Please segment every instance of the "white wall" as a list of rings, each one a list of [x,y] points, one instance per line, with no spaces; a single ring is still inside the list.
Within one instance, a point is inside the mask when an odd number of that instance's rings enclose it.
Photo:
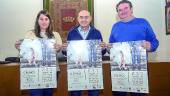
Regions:
[[[17,39],[23,38],[24,35],[26,31],[32,29],[33,27],[37,12],[41,10],[43,7],[43,0],[0,0],[0,36],[0,60],[3,60],[5,57],[10,56],[17,56],[18,51],[14,48],[14,44]]]
[[[170,61],[170,49],[169,51],[170,45],[170,44],[167,43],[170,41],[170,35],[166,35],[165,32],[165,10],[164,12],[165,1],[163,0],[129,0],[132,2],[135,16],[138,17],[146,18],[150,23],[154,30],[156,35],[160,42],[160,45],[157,51],[153,53],[149,54],[149,59],[150,61],[163,62]],[[110,33],[112,25],[113,24],[115,23],[117,19],[117,15],[116,11],[115,6],[120,0],[94,0],[94,13],[95,17],[94,22],[96,27],[100,30],[101,30],[105,42],[108,42],[108,40]]]

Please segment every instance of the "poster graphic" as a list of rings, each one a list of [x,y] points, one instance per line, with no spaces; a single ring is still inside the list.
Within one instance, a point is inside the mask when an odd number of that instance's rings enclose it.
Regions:
[[[148,83],[147,60],[146,49],[145,49],[141,46],[144,41],[131,41],[129,42],[124,42],[114,43],[113,42],[112,47],[110,50],[111,68],[112,87],[112,91],[120,91],[131,92],[144,93],[148,93]]]
[[[100,42],[99,40],[81,40],[79,41],[70,41],[68,42],[67,55],[67,64],[68,82],[68,89],[69,91],[78,90],[90,90],[103,89],[103,83],[102,59],[102,55],[101,51]]]
[[[55,40],[51,39],[24,39],[20,47],[20,57],[21,55],[20,62],[20,88],[23,89],[33,89],[50,88],[55,88],[57,87],[56,64],[56,53],[54,49],[54,46]]]

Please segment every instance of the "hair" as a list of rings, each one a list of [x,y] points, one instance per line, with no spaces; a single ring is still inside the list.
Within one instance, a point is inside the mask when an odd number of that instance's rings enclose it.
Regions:
[[[131,9],[133,6],[131,2],[127,0],[122,0],[116,5],[116,9],[118,13],[118,8],[120,4],[127,3],[128,3]]]
[[[41,28],[40,30],[40,26],[38,22],[40,15],[42,14],[48,17],[49,21],[50,21],[49,24],[48,28],[46,30],[46,34],[48,38],[53,38],[54,37],[52,24],[52,20],[49,14],[46,10],[41,10],[37,15],[34,28],[35,35],[40,38],[42,38],[40,34]]]
[[[90,11],[86,10],[87,9],[83,9],[79,11],[77,15],[77,19],[79,15],[80,13],[80,12],[84,11],[88,12],[90,17],[91,17],[91,15]]]

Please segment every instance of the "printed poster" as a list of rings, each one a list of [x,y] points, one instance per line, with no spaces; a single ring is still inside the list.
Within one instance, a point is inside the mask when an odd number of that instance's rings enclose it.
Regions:
[[[57,86],[56,61],[56,52],[54,49],[55,40],[53,39],[24,39],[20,47],[20,56],[21,56],[20,60],[21,64],[20,67],[20,85],[21,89],[33,89],[50,88],[56,88]]]
[[[70,41],[68,42],[67,55],[67,64],[68,82],[68,89],[69,91],[78,90],[90,90],[103,89],[103,82],[102,59],[102,55],[101,51],[100,42],[99,40],[81,40],[79,41]]]
[[[113,42],[112,47],[110,50],[111,68],[112,87],[112,91],[119,91],[132,92],[143,93],[147,93],[149,92],[148,85],[147,59],[146,49],[145,49],[140,45],[145,41],[132,41],[128,42],[124,42],[114,43]]]

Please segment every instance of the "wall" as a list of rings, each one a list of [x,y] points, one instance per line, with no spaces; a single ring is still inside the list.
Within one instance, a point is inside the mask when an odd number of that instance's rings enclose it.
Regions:
[[[164,17],[165,12],[164,11],[165,1],[161,0],[129,0],[132,2],[134,11],[134,15],[137,17],[146,18],[150,23],[158,38],[160,42],[160,45],[157,51],[153,53],[149,53],[149,60],[155,62],[160,62],[170,61],[170,52],[168,49],[170,46],[168,43],[168,42],[170,39],[170,34],[169,36],[165,34],[165,15]],[[116,22],[117,18],[117,14],[115,8],[116,4],[121,0],[94,0],[94,17],[95,26],[102,31],[102,34],[104,38],[104,41],[108,42],[108,40],[110,33],[112,25],[113,24]]]
[[[22,38],[27,30],[29,30],[33,28],[34,23],[37,12],[42,9],[43,5],[43,3],[42,5],[43,0],[0,0],[0,13],[1,11],[0,19],[1,23],[0,24],[1,35],[0,36],[0,60],[1,60],[8,56],[17,56],[18,51],[14,48],[14,44],[16,40]],[[149,54],[150,60],[151,61],[162,62],[166,61],[170,61],[170,52],[168,49],[170,48],[170,44],[168,44],[168,41],[170,41],[170,35],[166,35],[165,32],[165,19],[164,12],[165,0],[131,0],[134,6],[134,14],[136,17],[140,17],[145,18],[149,21],[155,32],[160,42],[160,45],[157,51],[153,53]],[[94,11],[95,19],[94,17],[95,26],[101,31],[105,42],[108,42],[108,40],[110,33],[111,28],[113,23],[117,20],[117,16],[115,8],[115,6],[119,0],[94,0]]]
[[[44,0],[0,0],[0,35],[0,60],[2,60],[7,56],[16,56],[18,52],[17,51],[14,47],[14,44],[17,39],[23,38],[25,32],[33,28],[34,22],[37,12],[43,8],[42,1]]]

